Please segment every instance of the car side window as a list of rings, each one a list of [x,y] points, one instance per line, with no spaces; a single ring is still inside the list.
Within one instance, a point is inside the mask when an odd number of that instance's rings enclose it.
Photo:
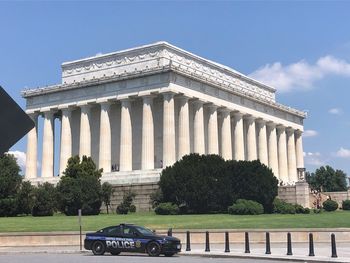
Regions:
[[[121,231],[120,232],[120,227],[118,226],[114,227],[112,227],[105,229],[105,233],[108,235],[113,236],[119,235]]]
[[[123,229],[123,234],[129,236],[135,236],[136,231],[137,232],[135,228],[133,227],[128,226],[124,226]]]

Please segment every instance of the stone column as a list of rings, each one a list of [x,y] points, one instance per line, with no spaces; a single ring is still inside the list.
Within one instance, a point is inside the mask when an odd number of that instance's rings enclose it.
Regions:
[[[295,146],[294,129],[290,128],[288,128],[287,130],[286,128],[287,138],[287,146],[288,166],[288,171],[289,181],[290,183],[294,183],[298,181],[297,173],[296,158],[296,150],[295,152],[296,147]]]
[[[63,171],[66,169],[68,160],[72,155],[72,141],[71,120],[71,109],[67,108],[63,108],[65,109],[61,109],[62,113],[61,124],[61,134],[60,155],[60,165],[59,174],[63,176]]]
[[[175,124],[174,101],[174,94],[172,93],[165,93],[164,95],[163,114],[163,166],[164,168],[173,164],[176,160],[175,137]]]
[[[256,137],[255,118],[253,117],[248,117],[246,118],[247,124],[247,157],[248,161],[256,160],[257,158],[257,150]]]
[[[178,160],[179,160],[185,155],[189,154],[190,152],[190,141],[189,120],[189,111],[188,98],[183,96],[179,98],[180,105],[179,116],[179,138],[178,142],[179,142],[178,156]]]
[[[231,130],[231,118],[229,109],[225,109],[221,111],[222,115],[222,119],[221,138],[221,150],[222,148],[221,156],[226,160],[231,160],[232,158],[232,149]]]
[[[99,155],[99,166],[100,170],[102,168],[104,172],[109,173],[107,172],[111,172],[111,134],[110,113],[110,109],[111,103],[109,102],[104,102],[100,103],[101,108],[100,115],[100,134]]]
[[[296,154],[296,158],[297,168],[304,168],[304,160],[303,149],[302,136],[302,132],[300,130],[296,130],[298,131],[295,131],[295,138]]]
[[[205,146],[204,127],[204,123],[203,106],[203,102],[199,101],[196,101],[193,103],[194,107],[194,152],[200,154],[205,154]]]
[[[38,113],[31,113],[33,114],[28,114],[35,124],[35,126],[28,132],[27,141],[26,163],[26,171],[25,178],[28,179],[33,179],[37,177],[37,151],[38,143],[37,145],[38,137]]]
[[[261,163],[265,164],[267,166],[269,165],[268,158],[267,136],[266,131],[266,122],[263,120],[259,119],[258,121],[257,119],[258,129],[258,157]]]
[[[277,127],[278,146],[278,150],[279,168],[279,179],[285,184],[289,182],[288,171],[288,166],[287,151],[286,138],[285,127],[281,126]]]
[[[79,156],[82,157],[83,155],[87,156],[91,156],[91,132],[90,128],[91,112],[91,105],[85,104],[87,105],[80,105],[81,109],[80,130],[80,137],[79,152]]]
[[[219,154],[218,135],[218,130],[217,111],[217,106],[214,105],[210,105],[209,108],[209,112],[208,131],[208,154]]]
[[[44,123],[43,140],[42,161],[42,171],[41,169],[42,174],[41,177],[44,178],[50,178],[54,176],[54,113],[50,111],[44,113]]]
[[[154,169],[154,126],[152,108],[153,101],[153,97],[151,96],[145,96],[147,97],[143,97],[143,112],[142,119],[142,140],[141,169],[144,170],[149,170]]]
[[[245,160],[244,143],[244,138],[243,119],[243,114],[238,112],[237,112],[235,113],[234,114],[234,159],[238,161],[239,160]]]
[[[270,122],[270,123],[267,124],[267,128],[268,148],[268,154],[269,166],[272,170],[276,178],[279,179],[279,175],[278,156],[277,137],[276,126],[275,124]]]
[[[132,136],[131,113],[131,102],[129,99],[125,99],[121,101],[121,115],[120,148],[120,171],[132,171]]]

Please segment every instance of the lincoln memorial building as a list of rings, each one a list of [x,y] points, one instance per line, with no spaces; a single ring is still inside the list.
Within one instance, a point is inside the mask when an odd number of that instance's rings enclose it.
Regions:
[[[220,154],[224,159],[245,160],[259,160],[271,169],[282,185],[294,185],[298,180],[298,168],[304,168],[302,139],[304,112],[279,104],[275,98],[275,89],[248,77],[230,68],[188,52],[165,42],[158,42],[153,44],[63,63],[62,68],[62,83],[56,85],[24,90],[21,95],[26,99],[26,112],[37,125],[28,134],[26,169],[25,177],[33,183],[46,182],[56,183],[66,166],[68,158],[75,155],[91,156],[99,168],[104,168],[101,180],[120,185],[135,184],[146,184],[158,182],[162,168],[171,165],[185,155],[190,153],[209,154]],[[61,133],[55,132],[55,125],[59,125]]]

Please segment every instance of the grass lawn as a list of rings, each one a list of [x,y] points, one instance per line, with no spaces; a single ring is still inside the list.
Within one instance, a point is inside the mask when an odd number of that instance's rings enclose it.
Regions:
[[[156,215],[153,213],[138,213],[126,215],[107,214],[103,214],[96,216],[86,216],[82,217],[83,231],[97,230],[104,227],[124,222],[144,225],[152,229],[167,229],[171,227],[174,229],[228,229],[281,228],[334,228],[343,227],[350,228],[350,211],[337,211],[335,212],[324,212],[320,214],[303,214],[289,215],[271,214],[252,216],[236,216],[224,214],[206,215],[189,215],[167,216]],[[52,217],[37,217],[27,216],[7,218],[0,218],[0,232],[29,232],[52,231],[78,231],[79,229],[77,216],[69,217],[61,214],[57,214]]]

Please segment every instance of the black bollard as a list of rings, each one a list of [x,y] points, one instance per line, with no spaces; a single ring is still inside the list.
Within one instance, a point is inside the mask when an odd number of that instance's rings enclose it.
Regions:
[[[210,232],[206,231],[206,239],[205,248],[205,252],[210,252],[209,237],[209,233]]]
[[[333,258],[337,258],[336,243],[335,239],[335,235],[333,232],[331,235],[331,241],[332,253],[331,257]]]
[[[249,240],[249,236],[248,232],[245,232],[245,253],[250,253]]]
[[[191,251],[190,237],[190,233],[188,230],[186,233],[186,251]]]
[[[270,236],[269,232],[266,232],[266,250],[265,254],[271,254],[270,240]]]
[[[287,255],[293,255],[292,250],[291,235],[292,234],[288,232],[287,235]]]
[[[315,256],[314,252],[314,248],[313,235],[312,233],[309,233],[309,256]]]
[[[225,232],[225,252],[230,252],[229,241],[229,233],[227,232]]]
[[[172,228],[169,228],[167,234],[168,236],[172,236]]]

